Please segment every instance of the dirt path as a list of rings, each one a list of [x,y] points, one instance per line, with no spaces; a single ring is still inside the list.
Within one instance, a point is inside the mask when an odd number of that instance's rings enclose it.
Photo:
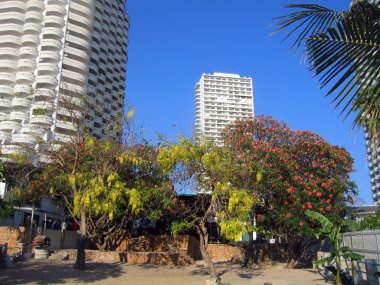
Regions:
[[[15,267],[10,269],[0,269],[0,284],[4,285],[9,284],[76,284],[89,283],[99,285],[192,285],[203,285],[208,277],[207,271],[200,265],[196,265],[185,267],[179,267],[144,265],[110,264],[100,263],[88,263],[86,272],[81,272],[72,268],[72,262],[43,261],[32,259],[21,263],[17,263]],[[292,270],[275,268],[262,270],[249,270],[241,269],[240,265],[229,263],[218,264],[218,271],[222,273],[222,280],[223,284],[237,285],[262,285],[266,282],[272,282],[276,285],[327,285],[319,274],[312,270]]]

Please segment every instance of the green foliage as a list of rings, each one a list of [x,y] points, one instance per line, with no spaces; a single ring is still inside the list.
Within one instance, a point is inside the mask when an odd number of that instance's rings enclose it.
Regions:
[[[380,210],[378,210],[374,216],[369,216],[365,217],[360,221],[359,226],[359,230],[380,230]]]
[[[133,220],[143,216],[158,220],[170,206],[172,191],[169,182],[162,172],[156,161],[156,149],[146,143],[129,146],[108,141],[102,141],[91,138],[87,138],[79,142],[66,143],[61,149],[51,153],[51,162],[45,165],[42,172],[34,176],[34,180],[29,183],[28,191],[32,193],[41,192],[45,195],[63,202],[73,217],[87,225],[87,234],[93,238],[97,245],[101,244],[106,249],[112,249],[118,241],[128,229]],[[86,221],[82,220],[83,213],[86,217]]]
[[[230,125],[224,132],[225,145],[229,150],[234,161],[236,174],[232,182],[234,186],[249,189],[257,194],[261,201],[256,211],[264,217],[257,223],[259,227],[270,233],[291,236],[298,234],[314,235],[315,230],[313,224],[305,215],[305,210],[313,210],[322,213],[333,222],[341,220],[344,215],[348,203],[352,203],[356,187],[350,178],[350,173],[353,169],[353,161],[347,151],[342,148],[331,145],[318,135],[309,131],[292,131],[285,122],[278,121],[268,116],[260,115],[252,119],[239,120]]]
[[[204,223],[209,218],[217,216],[217,221],[221,227],[221,232],[227,239],[236,240],[240,237],[240,235],[250,229],[251,217],[250,215],[253,207],[257,202],[256,196],[249,189],[234,187],[233,184],[234,178],[240,168],[234,160],[231,152],[226,147],[218,147],[209,142],[205,142],[198,144],[193,143],[189,140],[181,138],[178,144],[161,147],[157,160],[164,170],[174,181],[181,183],[185,181],[196,181],[196,187],[201,192],[199,195],[199,203],[195,203],[195,211],[184,211],[184,216],[185,223],[176,223],[172,226],[172,230],[180,230],[182,226],[191,224],[196,225],[200,223]],[[204,192],[208,193],[209,199],[205,199]],[[199,215],[201,211],[205,215]]]
[[[173,221],[171,225],[171,233],[174,234],[178,234],[183,233],[192,228],[193,226],[194,225],[190,222],[184,221]]]
[[[32,114],[37,116],[44,115],[45,115],[47,111],[45,109],[39,108],[35,108],[37,109],[33,109]]]
[[[321,226],[318,235],[326,235],[331,242],[333,248],[330,256],[316,261],[316,264],[330,263],[333,261],[335,261],[337,265],[337,277],[336,284],[339,285],[341,284],[341,275],[340,262],[341,258],[349,258],[354,261],[359,260],[364,257],[360,255],[349,250],[349,247],[341,247],[341,233],[344,229],[349,227],[353,228],[357,228],[358,225],[353,221],[347,220],[342,220],[338,223],[333,223],[326,217],[320,213],[313,211],[307,210],[305,214],[312,219],[316,220]]]
[[[13,208],[11,204],[7,202],[0,198],[0,219],[3,218],[9,217],[12,213],[13,212]]]

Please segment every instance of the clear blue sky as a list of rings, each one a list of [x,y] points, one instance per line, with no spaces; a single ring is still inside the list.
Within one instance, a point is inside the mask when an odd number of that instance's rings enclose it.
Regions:
[[[135,126],[143,128],[145,137],[154,138],[156,132],[163,133],[167,138],[175,140],[175,134],[192,135],[194,120],[194,86],[203,73],[223,72],[234,73],[253,78],[255,114],[267,114],[287,122],[292,129],[309,129],[321,135],[330,143],[344,147],[350,152],[355,161],[356,171],[352,176],[358,185],[360,204],[372,204],[368,167],[366,160],[365,143],[362,131],[351,130],[352,117],[343,122],[324,95],[328,91],[319,89],[317,81],[300,61],[300,55],[295,56],[289,52],[290,42],[281,43],[284,33],[272,37],[270,27],[274,18],[292,11],[282,7],[287,3],[308,3],[304,1],[293,1],[213,0],[127,0],[126,8],[131,20],[129,39],[126,90],[126,96],[132,105],[136,107]],[[328,1],[316,0],[311,2],[339,10],[347,9],[350,0]]]

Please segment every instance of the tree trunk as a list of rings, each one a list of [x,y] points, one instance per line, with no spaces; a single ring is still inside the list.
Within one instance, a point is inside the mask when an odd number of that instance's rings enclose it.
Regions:
[[[198,235],[199,235],[200,243],[200,250],[203,260],[205,261],[206,267],[208,267],[209,272],[211,279],[217,280],[216,281],[218,285],[220,283],[220,279],[218,273],[217,273],[213,262],[207,250],[208,244],[208,233],[206,228],[203,222],[199,222],[199,223],[196,227]]]
[[[86,234],[86,217],[85,212],[83,209],[81,212],[81,219],[80,230],[78,235],[77,244],[77,254],[76,261],[74,267],[76,269],[80,270],[84,270],[85,268],[85,262],[86,258],[85,249],[86,239],[87,241]]]
[[[255,261],[254,259],[253,250],[253,233],[251,232],[249,232],[249,239],[244,248],[244,258],[243,267],[245,267],[252,268]]]

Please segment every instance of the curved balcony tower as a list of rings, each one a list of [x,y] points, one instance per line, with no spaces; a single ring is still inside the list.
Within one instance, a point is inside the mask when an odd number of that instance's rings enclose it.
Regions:
[[[5,150],[18,149],[25,147],[29,150],[38,150],[41,143],[63,144],[77,134],[76,120],[86,115],[86,129],[95,136],[100,138],[111,137],[118,139],[122,132],[112,127],[123,118],[125,79],[129,25],[129,18],[125,11],[125,1],[121,0],[1,0],[0,5],[0,138],[1,148]],[[83,115],[84,106],[91,102],[88,113]]]

